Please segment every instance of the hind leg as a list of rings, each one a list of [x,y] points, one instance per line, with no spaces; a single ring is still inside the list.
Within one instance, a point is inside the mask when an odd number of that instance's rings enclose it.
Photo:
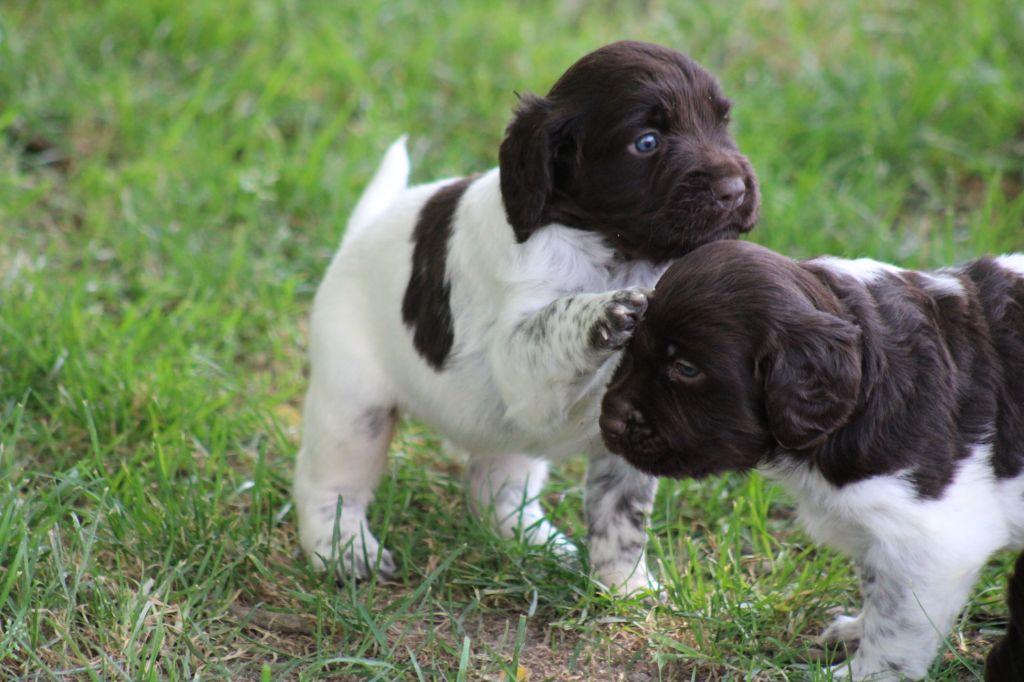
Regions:
[[[575,553],[575,548],[570,539],[546,520],[538,499],[548,475],[548,463],[544,460],[521,454],[510,455],[482,457],[471,461],[468,476],[470,499],[474,512],[490,519],[501,536],[509,539],[519,538],[531,544],[545,545],[549,544],[558,551],[569,554]]]
[[[297,458],[293,490],[299,521],[300,542],[315,567],[321,569],[336,561],[339,572],[365,579],[376,566],[385,577],[394,574],[395,564],[390,553],[380,545],[367,526],[366,511],[373,498],[373,492],[386,466],[388,449],[397,419],[393,402],[366,389],[379,384],[364,376],[357,377],[335,366],[321,372],[315,367],[306,399],[303,442]]]

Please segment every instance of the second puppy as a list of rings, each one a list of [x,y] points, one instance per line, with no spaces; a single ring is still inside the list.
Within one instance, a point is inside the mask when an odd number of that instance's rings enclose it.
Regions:
[[[402,145],[393,147],[353,212],[344,239],[316,295],[311,319],[311,378],[306,400],[303,442],[296,463],[294,490],[302,546],[319,567],[333,559],[341,570],[363,577],[376,566],[388,574],[396,564],[367,526],[366,511],[385,466],[389,443],[399,414],[417,417],[470,454],[469,490],[475,509],[492,516],[501,534],[569,548],[568,540],[545,520],[537,497],[547,476],[547,458],[585,451],[590,457],[586,488],[590,562],[600,582],[627,593],[649,585],[644,558],[645,526],[657,482],[604,450],[595,424],[600,397],[616,357],[646,305],[645,288],[654,284],[668,260],[709,241],[735,237],[756,224],[759,199],[755,174],[728,134],[729,105],[712,76],[680,52],[649,44],[626,42],[609,45],[581,58],[555,84],[546,97],[524,96],[500,148],[499,167],[483,174],[407,188],[408,160]]]
[[[798,262],[755,245],[738,241],[709,244],[680,259],[663,276],[609,386],[600,421],[607,446],[649,474],[692,477],[755,468],[786,486],[797,497],[799,517],[813,538],[831,544],[854,560],[865,604],[857,617],[840,616],[823,634],[826,639],[860,641],[858,650],[835,674],[883,680],[922,677],[964,605],[981,568],[997,549],[1024,546],[1024,255],[980,259],[965,266],[932,272],[907,271],[875,261],[826,258]],[[993,661],[993,670],[1012,669],[1020,634]],[[1023,589],[1010,592],[1020,624]]]

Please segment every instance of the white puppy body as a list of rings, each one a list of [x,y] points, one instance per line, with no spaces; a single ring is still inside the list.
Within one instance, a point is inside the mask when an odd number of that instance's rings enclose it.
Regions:
[[[366,527],[366,509],[383,469],[397,414],[415,416],[470,454],[469,493],[476,511],[491,514],[502,534],[569,548],[568,541],[545,521],[537,498],[548,470],[545,459],[582,451],[589,456],[585,505],[590,566],[603,584],[628,592],[649,585],[643,552],[656,481],[606,451],[597,432],[598,399],[618,354],[647,305],[646,292],[670,261],[709,241],[735,238],[755,227],[760,203],[756,174],[727,131],[730,105],[712,76],[680,52],[659,46],[627,41],[601,47],[572,64],[544,97],[523,94],[498,151],[498,168],[482,175],[406,188],[409,163],[402,143],[393,147],[353,213],[346,235],[314,302],[311,335],[312,374],[306,404],[304,441],[297,460],[294,489],[302,544],[318,565],[337,557],[339,569],[363,576],[375,567],[388,574],[395,564]]]
[[[304,443],[298,456],[295,485],[302,545],[318,564],[337,555],[335,521],[344,568],[362,575],[378,561],[379,545],[366,526],[365,512],[384,467],[397,411],[425,422],[471,455],[470,492],[479,511],[492,508],[503,535],[525,531],[528,540],[569,545],[543,518],[536,498],[548,470],[543,459],[587,451],[592,457],[607,458],[597,431],[598,399],[617,355],[614,349],[594,349],[587,336],[595,326],[622,307],[624,287],[652,287],[664,267],[622,259],[594,233],[552,224],[541,229],[519,245],[503,213],[497,168],[470,183],[456,209],[446,259],[455,342],[441,372],[429,365],[417,351],[399,305],[411,277],[413,233],[422,206],[449,180],[404,189],[409,164],[401,141],[391,149],[357,209],[314,301],[311,328],[311,382],[306,401]],[[600,580],[629,592],[648,585],[640,537],[590,548]],[[650,497],[655,483],[609,456],[602,466],[615,469],[615,486],[640,486]],[[394,569],[385,549],[379,559],[382,570]],[[624,543],[634,549],[624,554],[619,550]],[[630,534],[628,528],[604,535]],[[537,314],[553,304],[551,315]]]

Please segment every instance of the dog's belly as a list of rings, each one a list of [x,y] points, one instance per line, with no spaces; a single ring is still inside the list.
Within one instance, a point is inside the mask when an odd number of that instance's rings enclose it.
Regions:
[[[497,455],[518,452],[557,458],[578,454],[590,444],[600,442],[598,420],[602,390],[611,363],[593,379],[591,387],[562,419],[555,419],[543,430],[528,430],[512,415],[495,378],[489,357],[490,341],[485,335],[457,341],[459,348],[442,371],[435,371],[415,352],[409,331],[402,327],[403,342],[389,346],[387,350],[395,360],[387,365],[402,370],[392,374],[391,379],[398,406],[403,415],[419,420],[461,448],[477,455]]]
[[[557,428],[545,433],[528,432],[506,416],[506,407],[493,381],[482,381],[481,376],[491,377],[472,370],[463,372],[454,367],[440,376],[425,376],[420,371],[415,378],[406,374],[404,385],[398,388],[398,404],[402,414],[421,421],[458,446],[476,455],[496,455],[517,452],[557,458],[579,453],[590,443],[600,439],[595,413],[599,408],[599,395],[587,399]]]
[[[990,461],[991,447],[978,444],[970,456],[961,462],[954,479],[938,499],[920,499],[909,477],[899,474],[878,476],[838,487],[828,482],[817,472],[807,467],[764,467],[762,473],[786,486],[798,500],[800,521],[815,541],[831,545],[852,558],[862,556],[880,543],[891,547],[929,545],[933,543],[935,552],[962,554],[966,556],[987,556],[1004,547],[1024,546],[1024,475],[1015,479],[1000,481],[994,477]]]

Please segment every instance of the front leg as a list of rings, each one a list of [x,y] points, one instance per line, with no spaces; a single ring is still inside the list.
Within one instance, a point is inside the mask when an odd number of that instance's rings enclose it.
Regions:
[[[511,330],[500,334],[492,348],[491,360],[497,381],[507,407],[506,415],[526,430],[542,433],[565,422],[570,411],[579,401],[599,388],[608,377],[601,371],[611,357],[625,345],[647,306],[647,289],[629,288],[597,294],[577,294],[555,300],[527,318],[510,323]]]
[[[587,542],[591,567],[597,580],[615,593],[623,596],[642,591],[660,592],[660,586],[648,573],[645,555],[647,536],[647,523],[653,504],[658,482],[656,478],[641,472],[619,457],[611,454],[595,443],[588,465],[586,481],[585,507],[588,530]]]
[[[877,680],[922,679],[965,603],[981,566],[953,564],[935,560],[926,552],[915,555],[920,564],[911,566],[896,559],[876,563],[858,562],[864,601],[863,611],[855,618],[841,617],[825,631],[824,637],[834,639],[860,639],[859,648],[851,658],[833,668],[833,677],[857,680]]]
[[[854,645],[859,642],[863,634],[863,612],[855,616],[841,614],[837,615],[821,634],[819,638],[823,643],[841,643],[849,645]],[[872,590],[876,580],[874,571],[858,563],[855,567],[861,593],[866,598]]]

